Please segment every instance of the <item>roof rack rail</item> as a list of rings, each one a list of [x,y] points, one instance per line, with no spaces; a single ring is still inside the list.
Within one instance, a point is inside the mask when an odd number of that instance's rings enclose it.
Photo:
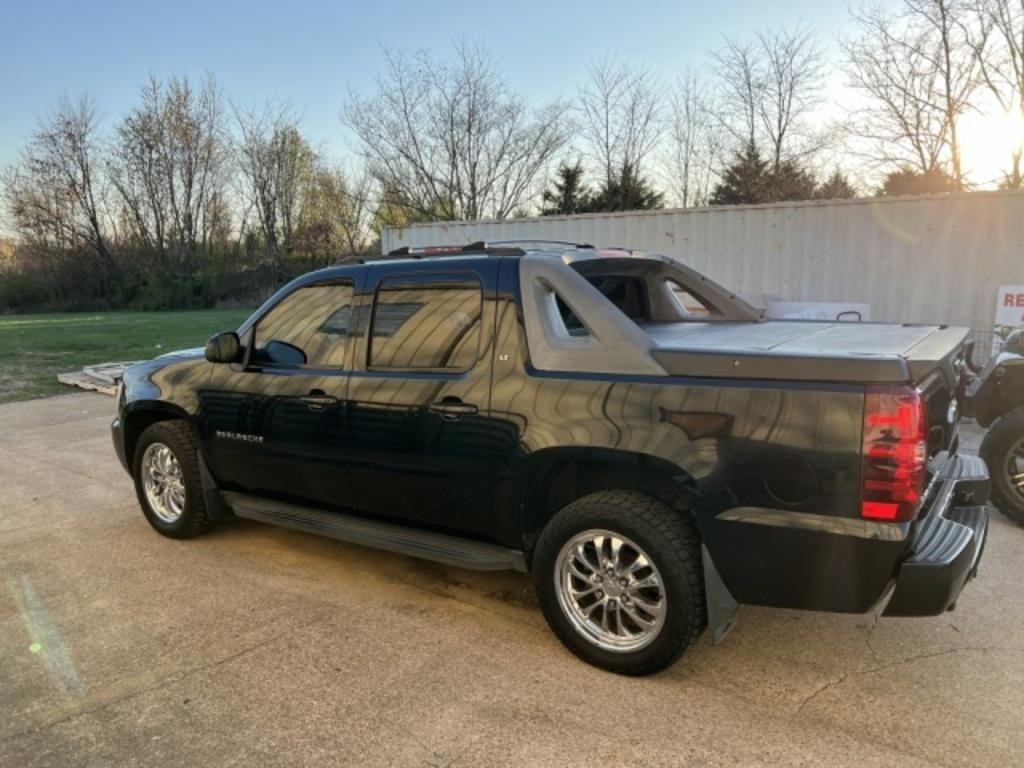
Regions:
[[[415,247],[405,246],[389,251],[386,256],[402,256],[412,258],[449,257],[470,254],[482,254],[494,256],[521,256],[525,253],[522,249],[498,244],[477,241],[463,246],[457,245],[445,245],[421,247]]]
[[[505,246],[513,244],[544,245],[548,244],[552,245],[567,246],[577,249],[592,250],[596,248],[591,244],[551,239],[538,238],[534,239],[528,238],[497,241],[492,241],[488,244],[494,246],[494,245]]]

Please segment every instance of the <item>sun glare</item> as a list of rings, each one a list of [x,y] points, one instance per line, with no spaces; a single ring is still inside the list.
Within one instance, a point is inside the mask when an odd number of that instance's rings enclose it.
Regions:
[[[998,109],[988,112],[971,114],[964,117],[960,123],[961,143],[963,149],[964,167],[969,178],[978,185],[987,186],[1002,181],[1004,174],[1010,170],[1012,151],[1024,145],[1024,121],[1019,110],[1004,111]]]

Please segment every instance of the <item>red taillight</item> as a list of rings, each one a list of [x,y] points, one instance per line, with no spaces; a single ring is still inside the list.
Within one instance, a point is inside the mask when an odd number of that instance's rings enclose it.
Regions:
[[[864,415],[862,461],[862,518],[898,522],[913,519],[919,507],[925,475],[927,456],[927,422],[924,404],[918,391],[910,386],[881,386],[869,385],[866,392]]]

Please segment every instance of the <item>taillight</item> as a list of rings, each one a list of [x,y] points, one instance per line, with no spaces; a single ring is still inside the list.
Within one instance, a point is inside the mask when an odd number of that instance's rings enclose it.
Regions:
[[[927,456],[927,422],[924,404],[918,391],[910,386],[886,386],[868,385],[866,393],[864,415],[862,459],[862,518],[898,522],[914,519],[919,507],[925,476]]]

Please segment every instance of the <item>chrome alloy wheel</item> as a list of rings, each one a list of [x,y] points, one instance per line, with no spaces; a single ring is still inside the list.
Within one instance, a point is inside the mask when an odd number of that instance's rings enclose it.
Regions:
[[[554,568],[555,590],[562,612],[583,636],[602,649],[615,652],[631,652],[645,647],[657,637],[665,621],[666,601],[663,581],[655,565],[639,546],[625,536],[606,530],[592,529],[581,532],[569,540],[560,551]]]
[[[1005,472],[1006,471],[1009,477],[1011,487],[1015,489],[1018,494],[1024,497],[1024,437],[1008,450]]]
[[[154,442],[146,448],[142,458],[141,469],[144,492],[148,503],[154,514],[163,522],[172,524],[178,521],[184,510],[186,497],[183,473],[180,464],[171,449],[163,443]]]

